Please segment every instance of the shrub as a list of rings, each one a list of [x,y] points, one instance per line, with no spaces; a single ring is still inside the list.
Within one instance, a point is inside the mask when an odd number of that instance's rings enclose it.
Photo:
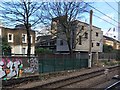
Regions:
[[[48,49],[41,48],[37,48],[36,50],[36,54],[48,54],[52,53],[52,51]]]

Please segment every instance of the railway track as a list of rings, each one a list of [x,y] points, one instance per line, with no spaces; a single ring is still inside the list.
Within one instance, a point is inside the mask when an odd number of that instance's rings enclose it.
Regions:
[[[120,90],[120,80],[116,82],[105,89],[106,90]]]
[[[52,89],[50,90],[54,90],[62,88],[66,86],[68,86],[75,83],[84,81],[85,80],[95,77],[102,75],[103,75],[105,70],[103,69],[95,71],[88,73],[87,73],[80,75],[75,76],[66,78],[52,82],[41,85],[35,87],[24,89],[25,90],[34,90],[42,88],[49,88],[49,90]],[[115,67],[111,67],[107,68],[109,69],[109,72],[111,72],[116,70],[120,67],[118,66],[113,66]]]
[[[37,75],[35,76],[23,77],[15,79],[16,78],[11,79],[4,81],[6,80],[2,80],[2,86],[5,87],[13,86],[21,83],[30,81],[34,81],[39,79],[39,76]]]

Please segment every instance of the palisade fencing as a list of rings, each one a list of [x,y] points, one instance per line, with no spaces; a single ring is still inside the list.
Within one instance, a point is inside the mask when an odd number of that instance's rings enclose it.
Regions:
[[[117,60],[117,53],[93,53],[92,56],[93,61],[100,60],[107,60],[105,61]]]
[[[10,69],[11,76],[7,77],[9,73],[6,75],[0,77],[4,77],[2,78],[4,79],[8,78],[6,79],[14,78],[14,76],[20,77],[25,77],[38,74],[45,73],[57,72],[59,71],[72,70],[84,68],[88,67],[88,54],[80,53],[71,55],[67,54],[41,54],[37,56],[33,55],[33,56],[28,57],[25,55],[21,56],[23,55],[7,56],[2,56],[2,58],[1,63],[3,60],[4,66],[3,64],[4,69],[0,72],[6,72],[6,70]],[[20,73],[15,75],[13,75],[15,74],[13,73],[22,70],[22,74],[20,76]],[[17,68],[14,67],[18,66],[17,67]],[[8,66],[9,64],[9,68]]]
[[[33,75],[35,73],[39,74],[40,73],[46,73],[55,72],[68,70],[72,70],[84,68],[88,67],[88,57],[89,59],[88,53],[77,53],[70,56],[69,54],[41,54],[37,56],[34,55],[29,57],[25,56],[20,56],[22,55],[18,56],[17,55],[13,56],[5,56],[1,58],[4,59],[4,68],[5,66],[4,71],[6,68],[8,63],[8,59],[14,63],[17,60],[19,60],[23,66],[22,68],[23,72],[22,76],[26,75],[24,76]],[[107,61],[111,60],[115,60],[116,58],[116,53],[99,53],[98,56],[98,60],[107,60]],[[97,54],[95,53],[91,54],[93,55],[92,64],[94,64],[97,59]]]
[[[101,60],[108,60],[108,61],[112,60],[116,60],[117,56],[116,57],[116,53],[99,53],[98,55],[98,59]]]
[[[39,73],[44,73],[55,72],[59,71],[72,70],[77,69],[84,68],[88,67],[88,53],[87,55],[85,54],[75,54],[71,56],[67,54],[51,54],[47,55],[48,54],[44,55],[39,55],[38,60],[39,58],[38,62],[39,60]]]

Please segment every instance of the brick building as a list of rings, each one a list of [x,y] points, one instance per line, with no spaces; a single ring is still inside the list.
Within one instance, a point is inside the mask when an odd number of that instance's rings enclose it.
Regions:
[[[6,37],[7,41],[12,48],[11,53],[14,54],[27,54],[28,43],[27,40],[27,33],[25,29],[23,28],[19,28],[21,27],[17,28],[19,27],[12,29],[10,28],[0,27],[0,36],[3,37],[1,38]],[[31,54],[34,54],[35,48],[35,31],[31,30],[30,32],[31,40]]]

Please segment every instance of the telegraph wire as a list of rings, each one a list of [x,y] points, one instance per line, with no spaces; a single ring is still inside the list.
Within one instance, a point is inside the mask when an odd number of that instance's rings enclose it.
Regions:
[[[113,0],[118,4],[120,4],[115,0]]]
[[[94,14],[92,15],[94,16],[110,24],[116,27],[118,27],[116,25],[100,17]],[[90,12],[86,10],[85,12],[90,13]]]
[[[104,0],[103,0],[106,4],[118,13],[120,14],[120,12],[118,11],[114,8],[107,2]]]
[[[91,7],[92,8],[99,12],[110,19],[119,24],[120,24],[119,22],[107,15],[101,11],[94,7],[85,2],[83,3],[85,3]]]
[[[116,2],[118,1],[114,0],[118,5],[119,7],[120,4],[119,3],[120,1]],[[120,16],[120,12],[118,10],[118,12]]]

